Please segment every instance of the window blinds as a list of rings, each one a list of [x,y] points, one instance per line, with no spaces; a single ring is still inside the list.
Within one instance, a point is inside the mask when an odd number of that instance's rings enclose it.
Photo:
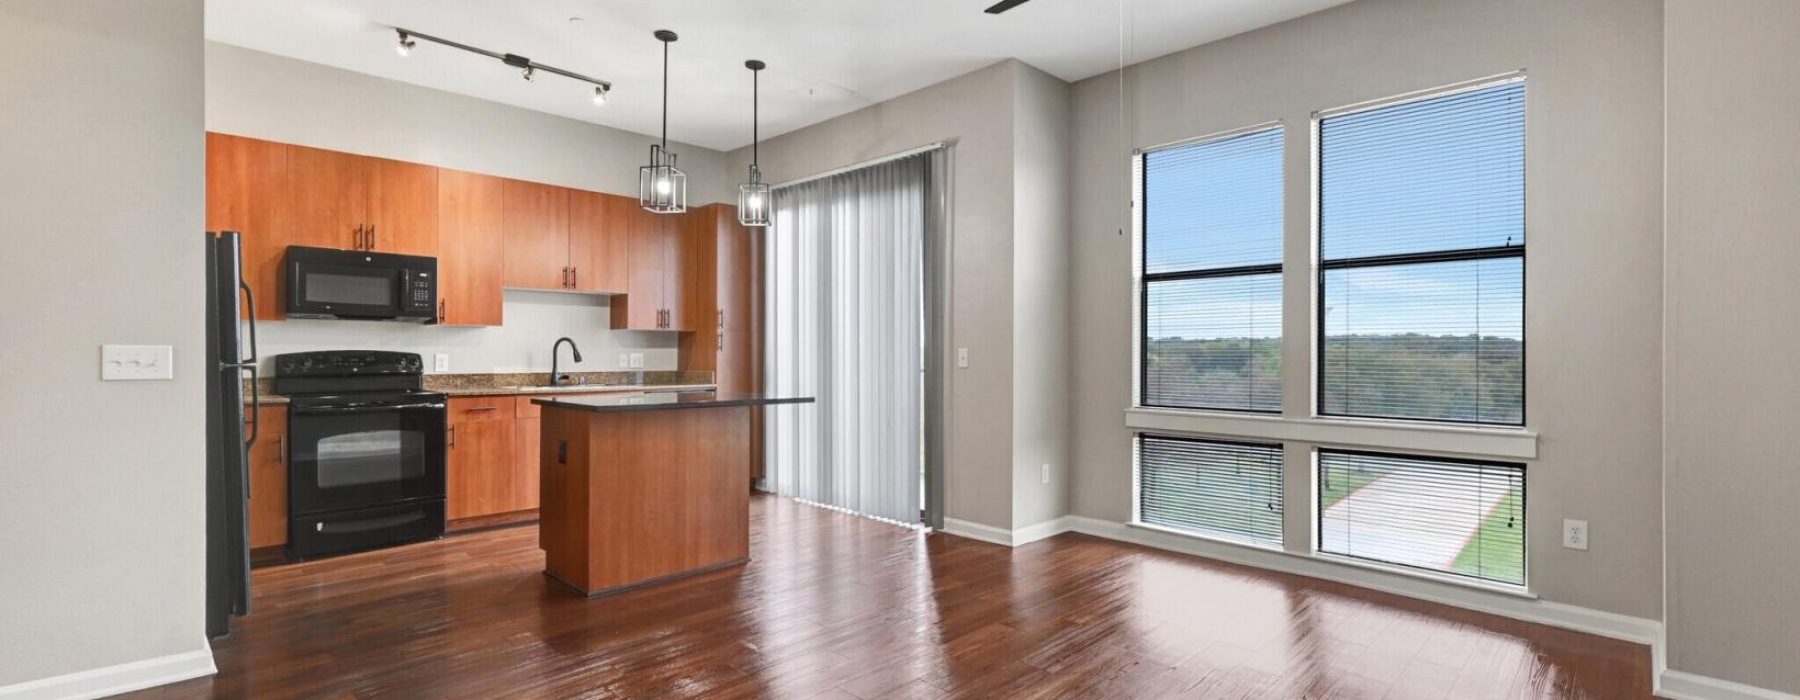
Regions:
[[[1281,406],[1282,129],[1274,127],[1245,134],[1145,153],[1140,166],[1143,238],[1143,320],[1142,404],[1151,406],[1277,412]]]
[[[1321,289],[1319,407],[1323,414],[1516,425],[1524,423],[1524,82],[1517,80],[1498,85],[1321,119],[1319,132]]]
[[[1207,441],[1149,435],[1139,437],[1140,522],[1211,536],[1276,547],[1282,543],[1282,446],[1276,445]]]
[[[1518,464],[1421,458],[1347,451],[1320,451],[1318,459],[1318,550],[1330,553],[1516,585],[1525,584],[1525,468]]]

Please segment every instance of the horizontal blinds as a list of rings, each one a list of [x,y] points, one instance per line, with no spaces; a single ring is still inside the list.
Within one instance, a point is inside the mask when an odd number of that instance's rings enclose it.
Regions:
[[[1143,155],[1140,184],[1144,204],[1142,405],[1162,407],[1274,412],[1281,409],[1282,130],[1279,126],[1246,134],[1153,151]]]
[[[1518,464],[1455,461],[1352,452],[1320,451],[1318,459],[1319,551],[1514,585],[1525,584],[1525,468]]]
[[[1282,252],[1282,130],[1278,127],[1239,136],[1149,152],[1144,156],[1145,272],[1149,274],[1281,263]]]
[[[1275,412],[1281,409],[1281,278],[1279,274],[1256,275],[1147,282],[1144,406],[1246,410]]]
[[[1327,415],[1518,425],[1524,424],[1524,82],[1516,82],[1321,119],[1319,128],[1321,291],[1318,410]]]
[[[1140,522],[1242,542],[1278,546],[1282,541],[1282,450],[1281,446],[1220,442],[1142,435],[1139,443]]]
[[[1493,87],[1323,119],[1319,125],[1321,258],[1330,260],[1524,244],[1524,82],[1513,82]]]

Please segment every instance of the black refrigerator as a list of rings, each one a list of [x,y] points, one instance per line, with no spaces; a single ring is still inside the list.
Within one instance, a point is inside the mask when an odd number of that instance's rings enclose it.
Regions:
[[[241,242],[238,232],[206,233],[206,365],[207,370],[206,575],[206,628],[209,639],[229,634],[231,618],[249,613],[248,450],[258,437],[257,412],[253,412],[248,431],[245,422],[244,377],[251,378],[252,404],[256,404],[257,365],[254,315],[255,301],[242,278]]]

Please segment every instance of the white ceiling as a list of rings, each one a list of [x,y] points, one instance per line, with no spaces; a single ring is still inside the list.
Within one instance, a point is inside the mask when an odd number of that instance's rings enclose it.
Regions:
[[[723,151],[749,144],[751,79],[743,60],[756,57],[770,64],[762,76],[762,134],[768,137],[807,126],[1014,57],[1071,82],[1118,68],[1123,44],[1129,64],[1334,6],[1350,0],[1034,0],[998,17],[981,12],[992,0],[212,0],[206,2],[206,36],[212,40],[647,134],[660,130],[661,52],[652,30],[670,28],[682,36],[671,48],[669,138]],[[394,25],[612,81],[613,95],[605,107],[593,105],[591,88],[560,76],[540,74],[533,83],[498,61],[421,41],[410,58],[397,55]]]

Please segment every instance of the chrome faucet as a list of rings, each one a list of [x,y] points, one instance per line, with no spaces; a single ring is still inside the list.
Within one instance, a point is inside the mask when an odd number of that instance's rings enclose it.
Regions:
[[[575,363],[579,363],[583,361],[581,353],[573,340],[567,337],[559,338],[553,345],[552,352],[552,366],[550,380],[551,386],[562,386],[566,380],[564,376],[558,372],[558,351],[563,343],[568,343],[572,351],[572,358]]]

